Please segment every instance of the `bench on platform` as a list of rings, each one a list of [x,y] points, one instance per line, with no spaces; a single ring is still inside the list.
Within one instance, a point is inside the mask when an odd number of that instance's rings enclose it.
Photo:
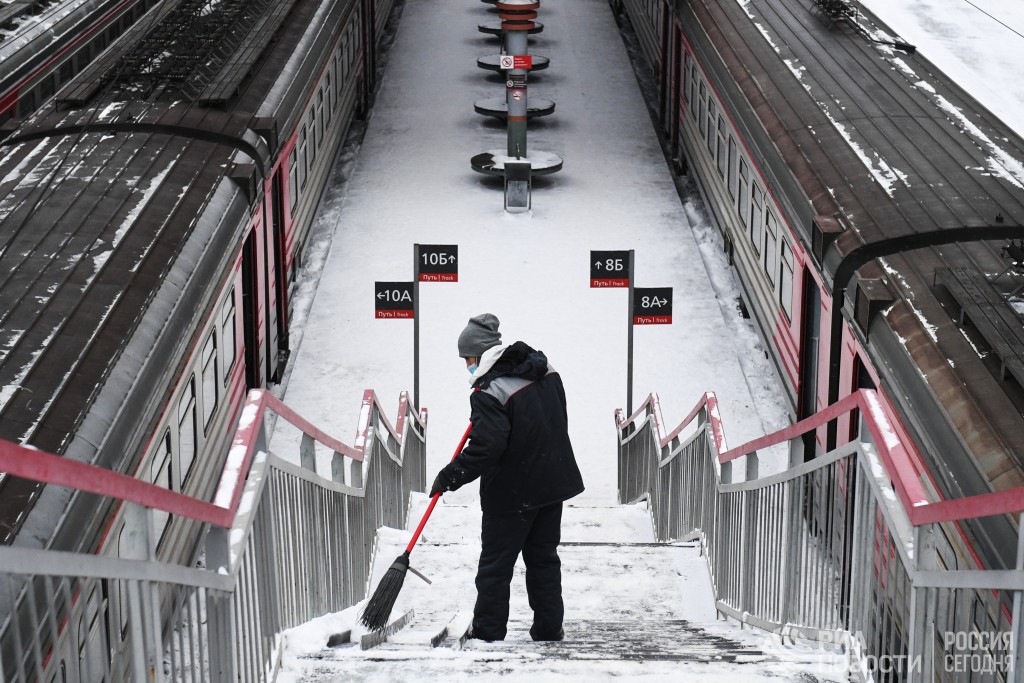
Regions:
[[[935,284],[943,286],[960,306],[958,321],[962,325],[967,319],[979,331],[1001,362],[1000,378],[1005,379],[1010,374],[1024,387],[1024,322],[991,283],[975,269],[960,267],[938,269],[935,274]]]

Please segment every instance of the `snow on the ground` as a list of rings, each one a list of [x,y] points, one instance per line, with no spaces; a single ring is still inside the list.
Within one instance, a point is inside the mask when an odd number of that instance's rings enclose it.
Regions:
[[[469,530],[481,515],[477,507],[440,504],[428,525],[429,537],[413,550],[412,564],[434,582],[428,586],[411,574],[407,575],[392,618],[414,610],[414,623],[390,637],[388,644],[365,652],[354,644],[329,649],[326,645],[331,635],[351,630],[353,644],[366,631],[358,622],[360,605],[314,620],[288,632],[280,682],[357,680],[406,681],[463,680],[501,676],[510,680],[547,681],[602,679],[660,681],[809,680],[808,673],[824,681],[841,681],[850,664],[824,648],[787,645],[758,631],[739,629],[735,622],[717,621],[706,562],[694,544],[653,546],[650,513],[644,504],[598,508],[569,505],[564,510],[562,559],[566,647],[578,657],[545,657],[545,646],[532,643],[525,631],[532,617],[525,595],[522,562],[513,577],[509,637],[504,643],[485,644],[474,640],[462,651],[450,640],[434,650],[428,642],[456,614],[471,614],[475,597],[472,585],[479,542]],[[698,627],[693,643],[652,643],[647,662],[613,655],[616,647],[648,629],[653,636],[664,628],[679,628],[679,619]],[[378,539],[374,584],[383,576],[393,558],[403,551],[409,532],[383,528]],[[712,648],[727,642],[746,653],[733,662],[725,651],[713,662],[668,658],[674,651],[708,647],[708,638]],[[413,518],[426,507],[427,496],[413,493]],[[617,535],[595,535],[596,521],[619,531]],[[595,623],[607,632],[589,631]]]
[[[695,214],[682,207],[608,6],[603,0],[579,0],[544,8],[545,32],[536,38],[534,50],[551,58],[551,68],[530,77],[530,93],[556,101],[556,114],[530,122],[529,149],[554,152],[566,160],[563,172],[534,182],[533,212],[515,215],[503,213],[500,185],[470,170],[470,157],[505,141],[503,123],[474,114],[473,101],[502,93],[502,80],[476,66],[476,58],[497,51],[497,41],[477,31],[477,24],[492,19],[486,7],[450,1],[434,3],[407,2],[364,142],[339,208],[322,219],[337,227],[283,398],[311,421],[347,441],[354,435],[363,389],[372,387],[390,412],[401,391],[413,389],[413,322],[374,319],[374,281],[411,281],[414,243],[459,245],[459,282],[420,285],[421,403],[429,409],[428,471],[437,471],[449,458],[468,417],[468,376],[455,342],[470,316],[487,311],[499,316],[505,341],[523,340],[546,353],[566,385],[571,435],[588,487],[583,499],[607,504],[615,500],[614,410],[626,406],[627,290],[590,289],[589,251],[636,249],[636,285],[674,287],[674,325],[637,326],[634,332],[634,408],[651,392],[659,393],[666,421],[673,427],[707,389],[717,393],[730,442],[736,445],[787,423],[788,417],[776,378],[767,362],[759,365],[765,376],[747,378],[738,359],[765,355],[731,301],[720,302],[708,282],[709,267],[720,281],[732,279],[725,258],[701,259],[715,239],[705,230],[698,245],[691,222]],[[475,486],[456,493],[456,502],[475,500]],[[755,400],[747,383],[759,389]]]
[[[503,213],[500,184],[471,172],[470,157],[505,144],[504,124],[474,114],[473,100],[501,95],[502,79],[476,67],[476,57],[497,52],[496,41],[477,32],[476,25],[493,19],[485,5],[444,0],[408,0],[362,149],[344,164],[345,184],[329,192],[294,306],[298,313],[284,401],[327,431],[351,443],[364,388],[373,388],[391,412],[402,390],[412,391],[412,322],[373,319],[373,281],[411,281],[414,243],[459,245],[459,282],[420,285],[421,403],[429,409],[428,478],[448,460],[468,417],[468,375],[456,351],[456,337],[470,316],[487,311],[499,316],[506,342],[521,339],[545,351],[563,377],[568,395],[571,434],[588,490],[566,509],[565,538],[591,542],[641,542],[652,537],[646,509],[615,507],[614,409],[626,407],[626,291],[589,288],[589,250],[636,249],[636,285],[674,287],[674,325],[635,328],[634,407],[650,392],[659,393],[666,423],[672,428],[706,389],[717,392],[729,442],[734,446],[783,425],[789,419],[778,381],[750,324],[740,318],[732,302],[738,292],[716,234],[694,203],[680,203],[605,0],[567,0],[542,7],[545,32],[531,40],[531,51],[551,58],[551,69],[530,76],[530,94],[555,100],[556,114],[530,122],[529,148],[556,153],[566,161],[563,172],[534,181],[533,212],[513,216]],[[996,84],[967,69],[998,70],[1022,50],[1000,48],[1016,38],[1009,32],[992,41],[973,11],[956,3],[919,0],[904,4],[863,0],[903,38],[918,45],[923,54],[964,81],[987,106],[1021,131],[1020,108],[1000,105],[999,99],[1024,100],[1016,68]],[[479,527],[476,486],[445,496],[412,562],[436,581],[429,589],[410,575],[401,599],[421,602],[419,609],[444,615],[472,601],[472,566]],[[794,679],[810,671],[827,680],[832,674],[816,650],[785,647],[758,631],[739,631],[733,622],[716,622],[704,558],[679,547],[680,557],[662,568],[671,571],[651,592],[670,613],[742,639],[778,659],[765,672],[743,673]],[[619,587],[607,560],[581,572],[566,572],[567,613],[578,616],[605,609]],[[297,659],[322,651],[328,635],[355,626],[355,607],[291,631],[283,680],[301,680]],[[406,531],[383,530],[375,569],[378,578],[407,540]],[[974,1],[1016,27],[1024,10],[993,0]],[[462,546],[459,559],[447,563],[436,549],[447,542]],[[735,674],[710,668],[700,680],[729,680]],[[959,36],[972,31],[983,38],[963,49]],[[581,663],[572,675],[593,678],[596,671]],[[520,575],[520,594],[512,608],[525,619]],[[780,468],[781,460],[762,464],[762,474]],[[567,562],[580,555],[567,549]]]

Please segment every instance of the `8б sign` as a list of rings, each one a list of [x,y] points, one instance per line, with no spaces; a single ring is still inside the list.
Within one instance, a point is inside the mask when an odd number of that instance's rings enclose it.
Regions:
[[[376,281],[375,286],[375,317],[379,319],[414,319],[414,311],[413,282],[384,282]]]
[[[590,251],[590,274],[591,288],[616,287],[628,287],[630,278],[629,267],[629,251]]]
[[[662,288],[634,288],[633,325],[660,324],[672,324],[672,288],[667,286]]]

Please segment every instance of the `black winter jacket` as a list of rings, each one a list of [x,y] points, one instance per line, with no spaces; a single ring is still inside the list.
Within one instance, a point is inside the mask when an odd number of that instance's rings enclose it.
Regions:
[[[469,442],[458,456],[442,470],[441,476],[452,491],[480,476],[481,507],[485,513],[498,514],[517,512],[566,500],[582,492],[584,487],[567,431],[567,414],[565,392],[558,373],[549,367],[545,355],[522,342],[517,342],[506,349],[490,369],[476,381],[470,398],[472,427]]]

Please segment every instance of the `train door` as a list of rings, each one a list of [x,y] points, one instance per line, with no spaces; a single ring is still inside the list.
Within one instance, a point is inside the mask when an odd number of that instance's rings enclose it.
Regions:
[[[800,357],[800,384],[798,400],[798,421],[816,413],[818,386],[818,367],[821,315],[821,294],[813,277],[805,269],[804,273]],[[803,436],[803,461],[812,460],[816,453],[816,433],[812,431]]]
[[[272,178],[271,201],[271,219],[268,223],[266,239],[267,249],[267,299],[268,377],[275,381],[279,381],[289,354],[288,333],[288,293],[289,279],[286,263],[286,239],[284,205],[284,180],[282,172],[278,170]]]
[[[672,58],[672,81],[670,114],[671,118],[669,127],[670,147],[674,157],[681,158],[681,154],[679,150],[679,135],[681,108],[681,102],[685,76],[682,70],[682,59],[683,51],[681,31],[678,26],[673,25],[673,39],[670,47]]]
[[[242,256],[242,312],[246,390],[262,386],[262,367],[260,362],[259,305],[258,268],[256,230],[250,230],[244,244]]]

